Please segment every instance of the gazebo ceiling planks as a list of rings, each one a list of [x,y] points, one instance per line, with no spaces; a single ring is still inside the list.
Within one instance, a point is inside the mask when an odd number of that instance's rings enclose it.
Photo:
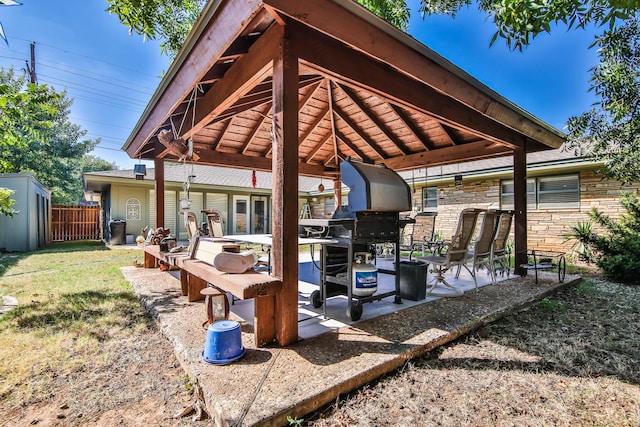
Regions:
[[[298,171],[302,175],[329,176],[337,174],[339,161],[348,155],[384,163],[396,171],[514,154],[513,148],[524,147],[529,151],[559,147],[564,140],[561,133],[516,107],[422,45],[373,16],[350,0],[246,0],[242,2],[221,1],[208,4],[188,41],[169,71],[123,149],[133,158],[179,160],[174,151],[164,149],[156,137],[161,129],[171,130],[184,141],[191,137],[200,163],[271,171],[273,60],[284,38],[299,59],[298,110]]]

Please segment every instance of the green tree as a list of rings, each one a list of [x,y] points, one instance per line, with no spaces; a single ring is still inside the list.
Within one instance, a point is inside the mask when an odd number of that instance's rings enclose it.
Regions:
[[[107,0],[109,4],[107,11],[116,14],[122,23],[129,28],[129,32],[134,32],[147,38],[161,40],[161,51],[171,58],[175,58],[207,0]],[[405,0],[355,0],[397,27],[406,30],[409,22],[409,9]]]
[[[17,202],[13,199],[11,199],[11,195],[15,192],[14,191],[6,188],[0,188],[0,215],[12,217],[16,212],[12,207]]]
[[[11,70],[0,69],[0,173],[29,172],[33,175],[52,191],[52,204],[77,204],[82,198],[82,183],[81,174],[88,161],[83,164],[83,157],[98,144],[99,140],[85,139],[86,132],[68,119],[72,102],[64,92],[58,93],[45,85],[37,86],[27,82],[25,74],[18,76]]]
[[[591,88],[600,100],[590,111],[569,119],[568,124],[569,133],[566,147],[582,155],[589,154],[602,161],[604,165],[602,172],[603,176],[627,183],[640,182],[640,95],[640,20],[636,18],[628,20],[621,26],[607,31],[597,39],[596,44],[598,48],[600,63],[592,69]]]

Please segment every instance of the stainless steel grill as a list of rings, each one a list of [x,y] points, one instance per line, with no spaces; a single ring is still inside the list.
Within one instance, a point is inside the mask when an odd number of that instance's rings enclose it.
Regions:
[[[317,308],[323,305],[329,297],[346,294],[348,298],[347,315],[354,321],[361,317],[363,310],[362,303],[369,302],[395,295],[395,303],[401,303],[399,276],[395,275],[395,291],[378,293],[365,297],[353,296],[352,285],[352,264],[356,253],[369,252],[375,257],[377,244],[390,244],[394,246],[395,265],[399,265],[399,254],[398,250],[400,231],[404,223],[399,218],[399,212],[411,210],[411,191],[407,183],[396,173],[383,165],[358,162],[348,158],[341,165],[342,180],[349,188],[349,202],[347,207],[336,211],[332,220],[300,220],[301,226],[325,226],[335,243],[322,245],[321,268],[321,289],[311,294],[311,302]],[[378,272],[395,274],[395,270],[379,269]]]

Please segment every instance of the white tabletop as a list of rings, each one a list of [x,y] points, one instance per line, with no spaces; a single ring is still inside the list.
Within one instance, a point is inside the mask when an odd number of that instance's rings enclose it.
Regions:
[[[223,239],[240,242],[259,244],[271,246],[272,244],[272,234],[246,234],[244,235],[225,235]],[[298,237],[298,245],[328,244],[337,242],[335,240],[326,238],[316,238]]]

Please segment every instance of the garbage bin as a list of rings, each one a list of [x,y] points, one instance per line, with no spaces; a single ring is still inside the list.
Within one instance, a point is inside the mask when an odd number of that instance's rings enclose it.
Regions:
[[[122,245],[126,244],[126,221],[122,220],[113,220],[109,222],[110,232],[110,245]]]
[[[425,299],[426,295],[427,264],[419,262],[407,261],[401,261],[397,273],[400,277],[400,295],[402,299],[406,299],[416,301]]]

